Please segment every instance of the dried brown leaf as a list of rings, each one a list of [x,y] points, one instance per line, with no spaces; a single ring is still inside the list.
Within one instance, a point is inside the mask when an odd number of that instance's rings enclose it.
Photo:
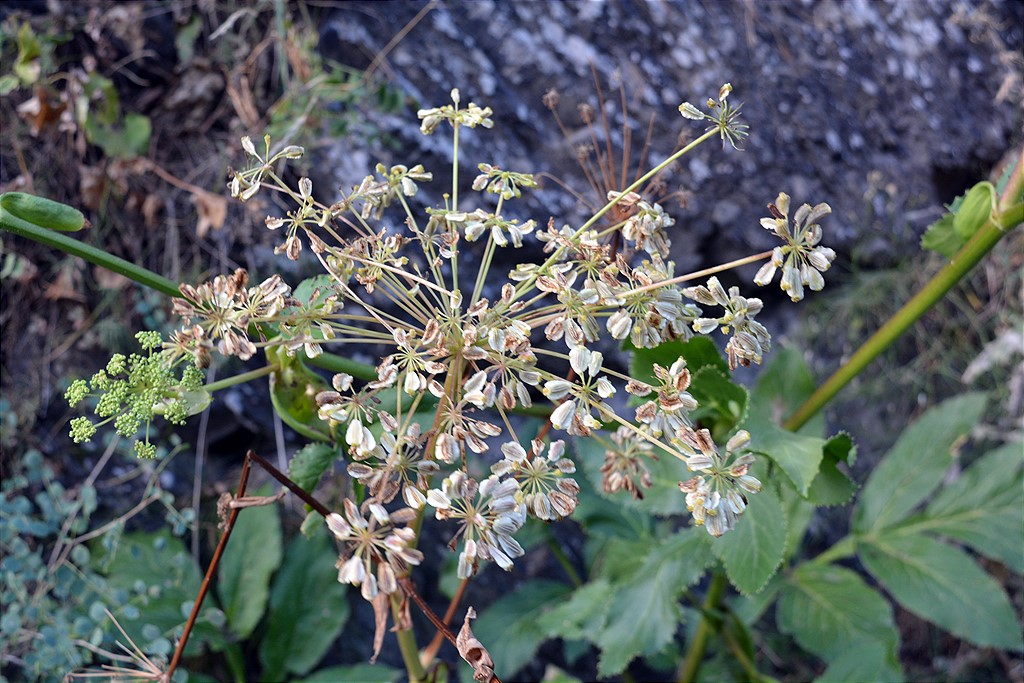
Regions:
[[[375,630],[373,644],[373,654],[370,660],[371,664],[375,663],[382,647],[389,616],[389,595],[381,592],[372,600],[375,618]]]
[[[465,616],[464,623],[456,638],[456,645],[460,656],[474,669],[474,680],[480,683],[487,683],[495,677],[493,660],[484,645],[473,635],[469,620],[476,618],[475,609],[469,607]]]
[[[197,209],[199,217],[196,228],[197,237],[204,238],[211,228],[217,230],[222,228],[226,220],[228,204],[226,197],[202,190],[195,189],[192,196]]]

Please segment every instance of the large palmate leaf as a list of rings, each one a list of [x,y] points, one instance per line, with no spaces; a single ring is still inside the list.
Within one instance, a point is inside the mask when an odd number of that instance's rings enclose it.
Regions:
[[[873,532],[898,523],[931,494],[940,483],[952,461],[951,450],[955,442],[968,432],[980,417],[986,400],[983,394],[971,393],[947,401],[929,410],[904,431],[896,443],[873,471],[858,499],[858,507],[853,519],[854,529],[860,532]]]
[[[1019,444],[1009,444],[987,454],[961,474],[957,480],[939,492],[921,515],[907,522],[902,528],[939,533],[967,544],[979,553],[1004,563],[1019,573],[1024,573],[1024,500],[1021,495],[1024,478],[1024,452]]]
[[[605,627],[591,640],[602,649],[597,668],[601,676],[610,676],[621,672],[635,656],[656,654],[671,641],[682,618],[678,600],[683,591],[698,580],[713,561],[713,556],[708,551],[708,536],[701,529],[689,529],[668,537],[650,548],[640,561],[635,561],[636,569],[632,574],[619,578],[613,583],[614,593],[608,607]]]

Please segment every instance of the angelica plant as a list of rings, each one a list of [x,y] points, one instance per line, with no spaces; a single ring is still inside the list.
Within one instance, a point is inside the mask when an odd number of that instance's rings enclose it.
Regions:
[[[268,135],[260,152],[248,136],[241,140],[250,168],[233,173],[229,192],[243,203],[269,188],[292,200],[294,208],[265,218],[265,227],[281,235],[274,252],[297,261],[308,249],[325,273],[293,290],[277,273],[252,287],[244,269],[195,286],[182,285],[173,307],[184,323],[148,362],[165,369],[191,360],[184,379],[172,389],[165,379],[144,379],[115,387],[94,378],[103,417],[113,416],[111,405],[133,398],[118,430],[133,432],[160,407],[173,422],[190,412],[173,397],[196,389],[213,353],[247,360],[265,351],[268,368],[206,386],[204,394],[263,373],[295,390],[296,401],[313,402],[318,428],[301,432],[334,442],[347,454],[347,475],[365,485],[363,499],[345,498],[325,522],[341,546],[338,580],[360,586],[362,596],[379,607],[380,596],[393,595],[423,557],[416,547],[424,514],[447,523],[460,579],[472,578],[489,561],[508,571],[525,552],[515,536],[529,517],[549,522],[572,516],[579,501],[578,463],[567,441],[591,439],[609,427],[600,488],[640,498],[654,484],[649,465],[659,457],[676,457],[697,475],[682,483],[678,507],[716,538],[735,528],[762,483],[750,471],[755,460],[748,431],[734,433],[721,456],[711,434],[693,418],[702,405],[689,390],[693,379],[684,357],[653,367],[653,378],[641,379],[610,367],[598,346],[628,341],[638,350],[712,333],[724,333],[729,368],[761,362],[772,346],[769,331],[755,319],[764,304],[710,277],[704,284],[688,284],[700,277],[770,257],[756,281],[766,285],[777,267],[783,268],[782,288],[798,300],[802,283],[816,290],[835,253],[819,245],[826,204],[798,209],[790,229],[784,193],[772,204],[773,230],[786,246],[695,274],[676,274],[669,252],[673,219],[657,201],[642,194],[647,180],[715,135],[735,146],[747,135],[726,83],[704,113],[688,103],[680,108],[684,117],[712,121],[707,131],[626,187],[608,191],[605,205],[580,225],[507,216],[508,206],[537,184],[531,175],[481,162],[469,196],[459,190],[459,133],[494,126],[493,112],[451,93],[451,104],[419,111],[422,133],[452,132],[453,181],[442,205],[417,211],[416,193],[433,176],[421,164],[382,166],[337,200],[321,199],[307,177],[290,186],[279,171],[280,162],[303,154],[296,146],[274,151]],[[331,350],[377,349],[380,362],[368,373],[335,372],[329,385],[303,367]],[[499,249],[541,254],[504,272],[496,266]],[[535,435],[516,414],[536,409],[546,402],[547,425]],[[89,437],[93,428],[77,421],[72,430],[77,441]],[[85,393],[77,382],[68,395],[76,403]],[[151,353],[159,341],[146,337]]]
[[[498,197],[492,209],[483,195],[460,199],[457,159],[460,130],[493,126],[492,110],[472,103],[462,106],[456,89],[451,104],[419,111],[423,134],[434,134],[446,123],[453,140],[453,185],[443,205],[418,214],[411,204],[420,184],[433,178],[421,165],[380,166],[338,201],[320,201],[307,177],[291,188],[275,171],[274,161],[301,153],[293,149],[272,153],[269,138],[260,154],[248,137],[241,144],[255,165],[234,175],[230,191],[244,202],[267,186],[291,197],[297,208],[265,220],[267,228],[283,233],[277,251],[296,261],[308,247],[327,275],[306,302],[296,300],[277,275],[250,289],[243,272],[195,288],[184,287],[175,309],[187,322],[177,338],[199,360],[212,350],[246,359],[262,347],[283,346],[289,356],[315,358],[327,348],[354,343],[385,348],[372,379],[363,382],[346,373],[335,374],[331,388],[315,395],[319,415],[349,452],[348,474],[369,484],[372,504],[389,505],[399,492],[411,509],[431,508],[439,519],[453,519],[453,510],[495,509],[477,497],[502,501],[494,518],[477,513],[472,526],[453,532],[461,548],[460,577],[472,575],[478,562],[494,559],[507,568],[518,552],[511,535],[528,514],[547,520],[570,516],[578,499],[575,465],[560,439],[533,443],[518,431],[512,415],[544,398],[550,405],[550,427],[570,437],[586,437],[608,424],[620,430],[607,460],[604,489],[639,491],[650,484],[640,460],[654,455],[644,443],[702,470],[705,456],[693,449],[693,412],[699,405],[686,391],[690,378],[683,358],[662,373],[663,386],[654,387],[607,367],[597,345],[605,336],[644,348],[719,330],[730,336],[726,348],[731,367],[760,362],[770,348],[770,333],[755,319],[762,301],[723,288],[714,276],[703,286],[681,287],[690,277],[676,275],[668,254],[672,219],[659,204],[645,200],[636,190],[655,173],[715,135],[735,144],[746,135],[725,85],[702,117],[715,123],[704,134],[621,192],[610,192],[605,206],[581,226],[507,218],[505,208],[535,184],[531,175],[482,163],[471,189]],[[695,520],[716,536],[731,529],[744,508],[736,497],[714,494],[702,502]],[[505,274],[492,267],[498,249],[521,249],[531,237],[541,246],[543,261],[521,263]],[[808,218],[800,211],[799,249],[818,244],[820,228],[808,239],[804,225],[828,212],[821,204]],[[657,394],[625,415],[611,401],[620,390],[637,397]],[[492,464],[495,445],[502,456],[485,481],[469,475],[471,458]],[[426,429],[415,419],[423,407],[436,400],[432,424]],[[277,334],[258,340],[248,332],[272,327]],[[404,221],[386,221],[390,208],[400,206]],[[599,226],[600,219],[614,207],[617,223]],[[719,306],[725,313],[711,316],[700,306]],[[608,243],[617,234],[624,248],[613,251]],[[483,243],[469,260],[465,244]],[[782,287],[792,291],[792,276],[786,274]],[[743,495],[752,495],[758,487],[751,481]],[[680,109],[691,119],[695,107]],[[819,267],[821,247],[811,262]]]

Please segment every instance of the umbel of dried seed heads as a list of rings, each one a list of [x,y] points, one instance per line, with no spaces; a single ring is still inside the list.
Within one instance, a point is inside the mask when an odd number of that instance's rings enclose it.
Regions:
[[[301,299],[276,275],[250,288],[244,271],[195,287],[184,287],[175,307],[186,323],[164,352],[205,365],[212,350],[246,359],[271,346],[312,358],[329,349],[383,349],[373,379],[336,374],[331,389],[315,395],[319,415],[349,454],[348,472],[367,486],[369,506],[361,512],[350,500],[329,523],[343,547],[342,580],[360,584],[368,596],[394,585],[391,577],[417,561],[403,529],[385,509],[399,494],[412,511],[432,507],[435,517],[453,525],[451,547],[459,552],[459,576],[471,576],[485,560],[507,569],[523,551],[513,536],[528,516],[550,521],[571,515],[578,501],[575,464],[562,438],[528,441],[512,414],[546,399],[552,429],[580,439],[611,426],[601,488],[638,496],[653,483],[647,464],[661,453],[680,458],[698,475],[683,485],[693,518],[715,535],[731,529],[758,486],[745,470],[753,456],[735,453],[746,443],[734,436],[721,463],[709,434],[694,428],[689,415],[697,408],[685,359],[656,369],[653,386],[610,368],[597,346],[604,337],[646,348],[697,334],[726,333],[729,367],[759,363],[772,346],[769,331],[755,319],[764,304],[712,278],[697,286],[662,255],[670,253],[672,216],[639,188],[658,171],[712,136],[735,145],[747,135],[726,83],[705,112],[687,103],[679,109],[685,117],[708,122],[708,131],[631,185],[609,193],[607,205],[579,226],[509,217],[507,207],[535,184],[531,175],[479,162],[469,195],[460,191],[458,149],[460,133],[494,125],[492,109],[463,101],[453,89],[450,104],[419,111],[425,135],[449,129],[453,142],[453,183],[441,206],[419,209],[419,186],[433,179],[421,164],[381,165],[336,201],[320,201],[310,179],[301,178],[293,189],[278,176],[278,164],[303,152],[293,146],[275,152],[268,137],[259,153],[248,137],[241,144],[254,165],[233,175],[231,193],[246,202],[267,186],[291,199],[295,208],[266,218],[266,227],[282,235],[277,251],[294,260],[309,252],[327,275]],[[819,244],[827,204],[800,207],[790,221],[788,196],[780,194],[763,224],[784,241],[757,277],[762,285],[781,267],[783,288],[796,300],[805,286],[816,290],[835,253]],[[494,266],[498,250],[517,250],[534,240],[542,256],[499,273]],[[646,400],[622,415],[621,389]],[[491,474],[482,480],[477,473],[488,466]],[[419,419],[430,406],[430,420]]]

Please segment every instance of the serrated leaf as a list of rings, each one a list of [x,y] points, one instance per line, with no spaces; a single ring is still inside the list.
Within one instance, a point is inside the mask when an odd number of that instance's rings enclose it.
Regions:
[[[928,411],[904,431],[896,443],[873,471],[859,496],[858,506],[853,519],[854,529],[861,532],[872,532],[896,524],[931,494],[941,481],[951,462],[951,448],[956,441],[970,430],[980,417],[986,401],[985,394],[969,393],[946,401]]]
[[[541,616],[536,625],[550,638],[558,637],[569,640],[589,638],[600,631],[605,625],[609,606],[614,596],[614,589],[608,580],[600,578],[583,585],[574,591],[570,597]]]
[[[762,590],[755,594],[743,596],[735,596],[730,602],[730,612],[734,614],[747,625],[754,625],[760,618],[775,602],[785,580],[781,574],[774,575]]]
[[[759,493],[748,496],[747,508],[732,530],[717,539],[712,539],[711,549],[722,562],[731,583],[743,594],[754,594],[764,587],[777,570],[783,558],[786,546],[786,522],[784,509],[777,495],[768,487]]]
[[[712,435],[716,440],[724,440],[737,424],[746,418],[749,393],[745,388],[732,382],[725,373],[714,367],[705,367],[692,374],[692,381],[689,391],[700,404],[699,409],[702,421],[708,421],[709,416]]]
[[[572,591],[571,586],[558,582],[546,580],[534,580],[521,585],[509,594],[487,607],[476,621],[472,622],[472,628],[475,635],[487,649],[495,663],[495,671],[505,680],[514,679],[515,673],[532,660],[538,648],[547,637],[543,630],[536,626],[543,613],[561,602]]]
[[[940,219],[929,225],[922,237],[920,244],[923,249],[927,249],[943,255],[948,259],[952,259],[964,243],[954,229],[954,214],[946,212]]]
[[[652,369],[655,363],[667,368],[681,357],[686,359],[687,367],[692,375],[704,367],[714,367],[728,374],[728,365],[715,345],[709,338],[702,336],[692,338],[686,342],[671,341],[649,349],[637,349],[627,342],[623,348],[632,349],[632,357],[630,365],[631,377],[650,384],[658,384]]]
[[[808,490],[808,500],[819,506],[842,505],[850,501],[857,489],[857,485],[844,473],[838,467],[839,463],[851,464],[855,460],[856,448],[851,437],[845,433],[839,433],[828,440],[824,445],[822,462],[818,473]]]
[[[304,280],[297,285],[293,291],[293,298],[305,305],[308,301],[312,304],[319,305],[323,303],[328,297],[336,293],[337,289],[337,283],[328,275],[321,274]],[[313,292],[319,289],[319,293],[315,300],[310,302]]]
[[[288,472],[289,477],[299,486],[307,491],[312,491],[318,483],[324,472],[330,468],[338,457],[338,452],[335,447],[321,443],[310,443],[295,453],[289,463]]]
[[[844,653],[848,648],[865,642],[880,644],[890,655],[897,650],[899,636],[894,624],[891,605],[879,592],[870,587],[853,571],[837,566],[810,562],[799,565],[787,578],[781,594],[776,613],[777,624],[781,631],[793,636],[802,648],[830,661]]]
[[[812,483],[818,475],[826,439],[794,433],[781,428],[761,415],[756,415],[752,412],[744,425],[751,435],[750,448],[774,461],[788,477],[796,490],[806,497]]]
[[[932,531],[966,543],[983,555],[1001,561],[1018,573],[1024,573],[1024,527],[1021,522],[1024,511],[1024,502],[1021,497],[1022,481],[1024,477],[1024,454],[1019,444],[1008,444],[985,455],[961,474],[957,480],[937,494],[919,519],[913,520],[906,525],[918,531]]]
[[[282,533],[277,507],[273,505],[251,507],[240,510],[227,547],[218,568],[217,591],[231,630],[242,638],[249,636],[257,625],[265,610],[268,602],[270,578],[280,564],[282,557]],[[267,495],[268,491],[263,491],[257,495]]]
[[[917,615],[975,644],[1018,650],[1024,649],[1020,626],[1003,588],[962,551],[948,544],[922,535],[894,532],[860,540],[860,558],[867,569],[903,607]]]
[[[789,486],[780,486],[779,491],[780,500],[786,515],[787,536],[785,558],[791,557],[800,550],[805,533],[817,509],[816,505],[803,498]]]
[[[996,207],[996,196],[995,189],[990,182],[982,182],[973,186],[967,193],[958,209],[954,214],[953,229],[961,240],[966,243],[987,222]]]
[[[346,597],[347,585],[337,582],[337,551],[324,529],[311,539],[297,537],[289,544],[284,562],[273,581],[270,598],[268,628],[261,642],[259,655],[262,663],[264,680],[285,680],[287,673],[304,675],[322,659],[348,619],[350,610]]]
[[[816,679],[816,683],[859,683],[876,682],[880,683],[901,682],[906,680],[897,657],[890,646],[877,642],[866,641],[850,646],[829,662],[829,666],[823,674]]]
[[[661,650],[673,637],[683,615],[677,601],[682,592],[700,578],[713,559],[707,548],[708,539],[704,530],[688,529],[664,539],[648,551],[634,573],[625,579],[613,583],[614,596],[608,607],[608,618],[604,629],[592,641],[602,649],[598,664],[598,674],[603,677],[614,675],[624,670],[631,660],[638,655],[651,655]]]

